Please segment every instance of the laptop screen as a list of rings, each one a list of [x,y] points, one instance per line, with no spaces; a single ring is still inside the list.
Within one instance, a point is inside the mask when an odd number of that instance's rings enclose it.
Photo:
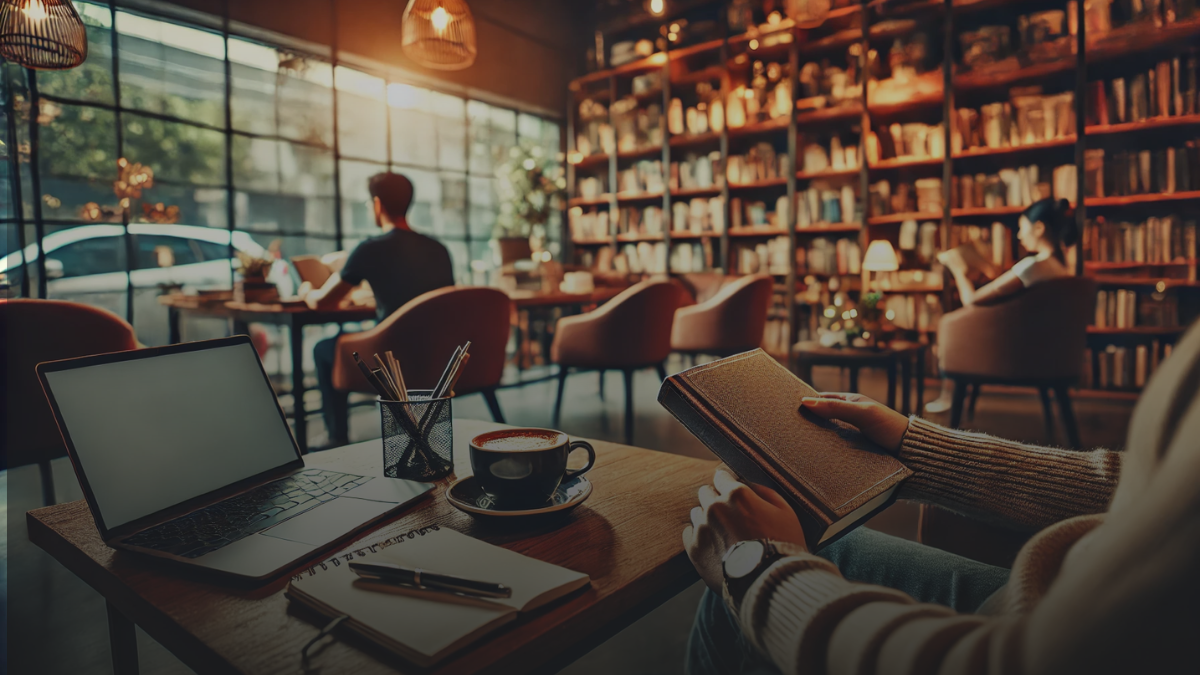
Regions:
[[[253,347],[246,341],[195,350],[43,372],[106,528],[110,529],[299,459],[296,450]]]

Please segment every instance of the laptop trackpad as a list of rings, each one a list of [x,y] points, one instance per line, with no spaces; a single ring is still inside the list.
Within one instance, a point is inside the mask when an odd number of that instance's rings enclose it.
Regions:
[[[394,503],[339,497],[258,534],[296,542],[319,546],[333,541],[345,535],[353,530],[396,507]]]

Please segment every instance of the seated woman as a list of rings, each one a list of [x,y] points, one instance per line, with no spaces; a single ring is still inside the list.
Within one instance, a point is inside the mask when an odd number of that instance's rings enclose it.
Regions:
[[[971,279],[973,274],[981,272],[988,276],[989,263],[981,258],[980,263],[972,263],[970,253],[955,249],[941,253],[937,258],[953,275],[964,306],[994,304],[1038,283],[1073,274],[1066,266],[1064,250],[1076,244],[1079,234],[1073,213],[1067,201],[1047,198],[1034,203],[1023,212],[1019,219],[1018,239],[1023,248],[1031,253],[1010,268],[979,289]],[[926,405],[926,413],[942,413],[950,409],[953,391],[951,383],[945,382],[940,397]]]

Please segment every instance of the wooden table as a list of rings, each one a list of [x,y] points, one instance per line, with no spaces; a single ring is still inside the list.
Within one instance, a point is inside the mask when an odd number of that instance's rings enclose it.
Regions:
[[[717,463],[593,440],[597,455],[596,467],[587,475],[596,487],[589,500],[556,525],[521,523],[491,524],[477,521],[451,507],[444,499],[445,480],[426,498],[391,521],[356,539],[349,551],[431,524],[451,528],[539,559],[589,574],[591,586],[549,607],[518,619],[435,669],[420,671],[386,652],[355,641],[363,650],[346,642],[355,638],[339,631],[328,645],[314,649],[308,661],[301,660],[301,647],[318,634],[318,619],[290,606],[283,593],[288,577],[259,588],[239,588],[197,579],[183,569],[150,558],[111,549],[101,541],[85,501],[77,501],[28,512],[28,537],[107,599],[114,668],[120,675],[137,672],[135,623],[197,673],[352,673],[359,675],[390,672],[475,673],[555,672],[698,579],[683,550],[681,534],[700,485],[708,482]],[[363,473],[381,475],[381,443],[376,440],[305,456],[306,465],[314,466],[344,458]],[[455,420],[455,464],[458,476],[471,473],[464,447],[472,436],[503,426],[489,422]]]
[[[916,370],[917,411],[922,410],[924,403],[924,374],[926,345],[908,342],[894,341],[887,346],[879,348],[823,347],[814,342],[801,342],[796,345],[795,358],[797,373],[806,382],[812,383],[812,368],[817,365],[825,365],[848,368],[850,373],[849,391],[858,393],[858,377],[860,368],[879,368],[885,370],[888,380],[887,405],[896,410],[896,389],[898,369],[901,381],[902,401],[899,411],[906,416],[912,413],[910,393],[913,371]]]
[[[293,425],[296,439],[302,451],[307,452],[307,428],[304,396],[305,390],[303,360],[303,330],[305,326],[367,321],[376,319],[375,306],[352,307],[314,311],[301,303],[239,303],[231,301],[216,303],[198,302],[194,297],[181,295],[160,296],[159,302],[169,308],[169,339],[172,345],[181,341],[180,318],[183,313],[227,319],[233,322],[233,334],[248,333],[247,324],[260,323],[282,326],[288,328],[292,367]]]

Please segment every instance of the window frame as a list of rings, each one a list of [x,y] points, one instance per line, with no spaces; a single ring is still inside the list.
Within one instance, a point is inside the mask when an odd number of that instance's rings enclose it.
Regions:
[[[525,115],[559,127],[560,154],[565,133],[563,120],[527,110],[494,104],[462,94],[408,81],[397,71],[388,71],[340,62],[336,47],[326,55],[283,40],[270,40],[231,33],[225,20],[219,29],[141,8],[118,7],[116,1],[85,0],[91,11],[108,11],[109,25],[98,28],[108,31],[112,100],[94,100],[38,91],[36,71],[19,71],[14,64],[0,64],[8,130],[14,141],[20,136],[14,100],[21,93],[30,107],[28,133],[36,139],[38,131],[37,111],[44,102],[113,112],[117,157],[123,157],[127,151],[124,135],[128,115],[220,133],[224,139],[223,180],[218,184],[195,184],[185,181],[160,181],[165,185],[224,190],[226,215],[223,229],[255,235],[299,237],[311,242],[329,242],[334,250],[343,249],[346,239],[357,240],[364,233],[342,222],[347,203],[341,182],[342,161],[364,162],[363,158],[342,154],[340,146],[339,112],[343,99],[339,92],[355,95],[338,87],[338,72],[354,71],[382,80],[384,113],[386,161],[376,163],[381,171],[419,170],[462,180],[462,227],[452,232],[428,232],[431,237],[468,252],[468,260],[456,261],[455,276],[459,280],[472,278],[470,253],[492,236],[472,232],[471,180],[486,177],[472,170],[472,151],[476,131],[470,111],[474,103],[485,103],[491,114],[479,121],[487,130],[494,115],[511,115],[514,142],[545,143],[546,133],[525,140],[520,133],[521,119]],[[156,110],[127,107],[121,81],[122,58],[118,14],[129,14],[145,19],[205,32],[221,40],[224,118],[221,124],[192,120]],[[239,137],[310,146],[332,152],[331,196],[333,203],[333,233],[303,231],[299,233],[248,229],[236,212],[238,192],[255,192],[239,188],[234,177],[233,141]],[[270,49],[283,51],[320,63],[332,71],[327,90],[330,98],[332,147],[283,135],[278,125],[270,135],[237,129],[233,117],[234,77],[230,41],[242,41]],[[443,167],[440,126],[435,141],[435,158],[431,165],[408,163],[394,156],[393,129],[394,110],[404,108],[393,104],[390,97],[393,86],[410,87],[433,96],[461,101],[463,158],[461,168]],[[10,173],[13,217],[2,218],[4,225],[16,225],[21,249],[33,243],[40,252],[47,225],[92,225],[82,218],[45,217],[39,199],[22,200],[24,181],[33,182],[33,195],[44,191],[39,187],[43,173],[36,142],[29,151],[30,163],[22,163],[19,149],[14,153]],[[22,274],[20,296],[44,298],[47,294],[44,269],[37,270],[37,289],[29,288],[30,274]],[[137,270],[134,239],[124,222],[126,245],[126,276]],[[130,278],[127,284],[126,320],[133,322],[133,286]],[[435,107],[415,108],[442,119]],[[26,235],[28,226],[33,226],[32,241]],[[38,255],[38,267],[44,267],[44,256]],[[560,232],[549,241],[565,240]],[[231,269],[230,284],[235,280]]]

